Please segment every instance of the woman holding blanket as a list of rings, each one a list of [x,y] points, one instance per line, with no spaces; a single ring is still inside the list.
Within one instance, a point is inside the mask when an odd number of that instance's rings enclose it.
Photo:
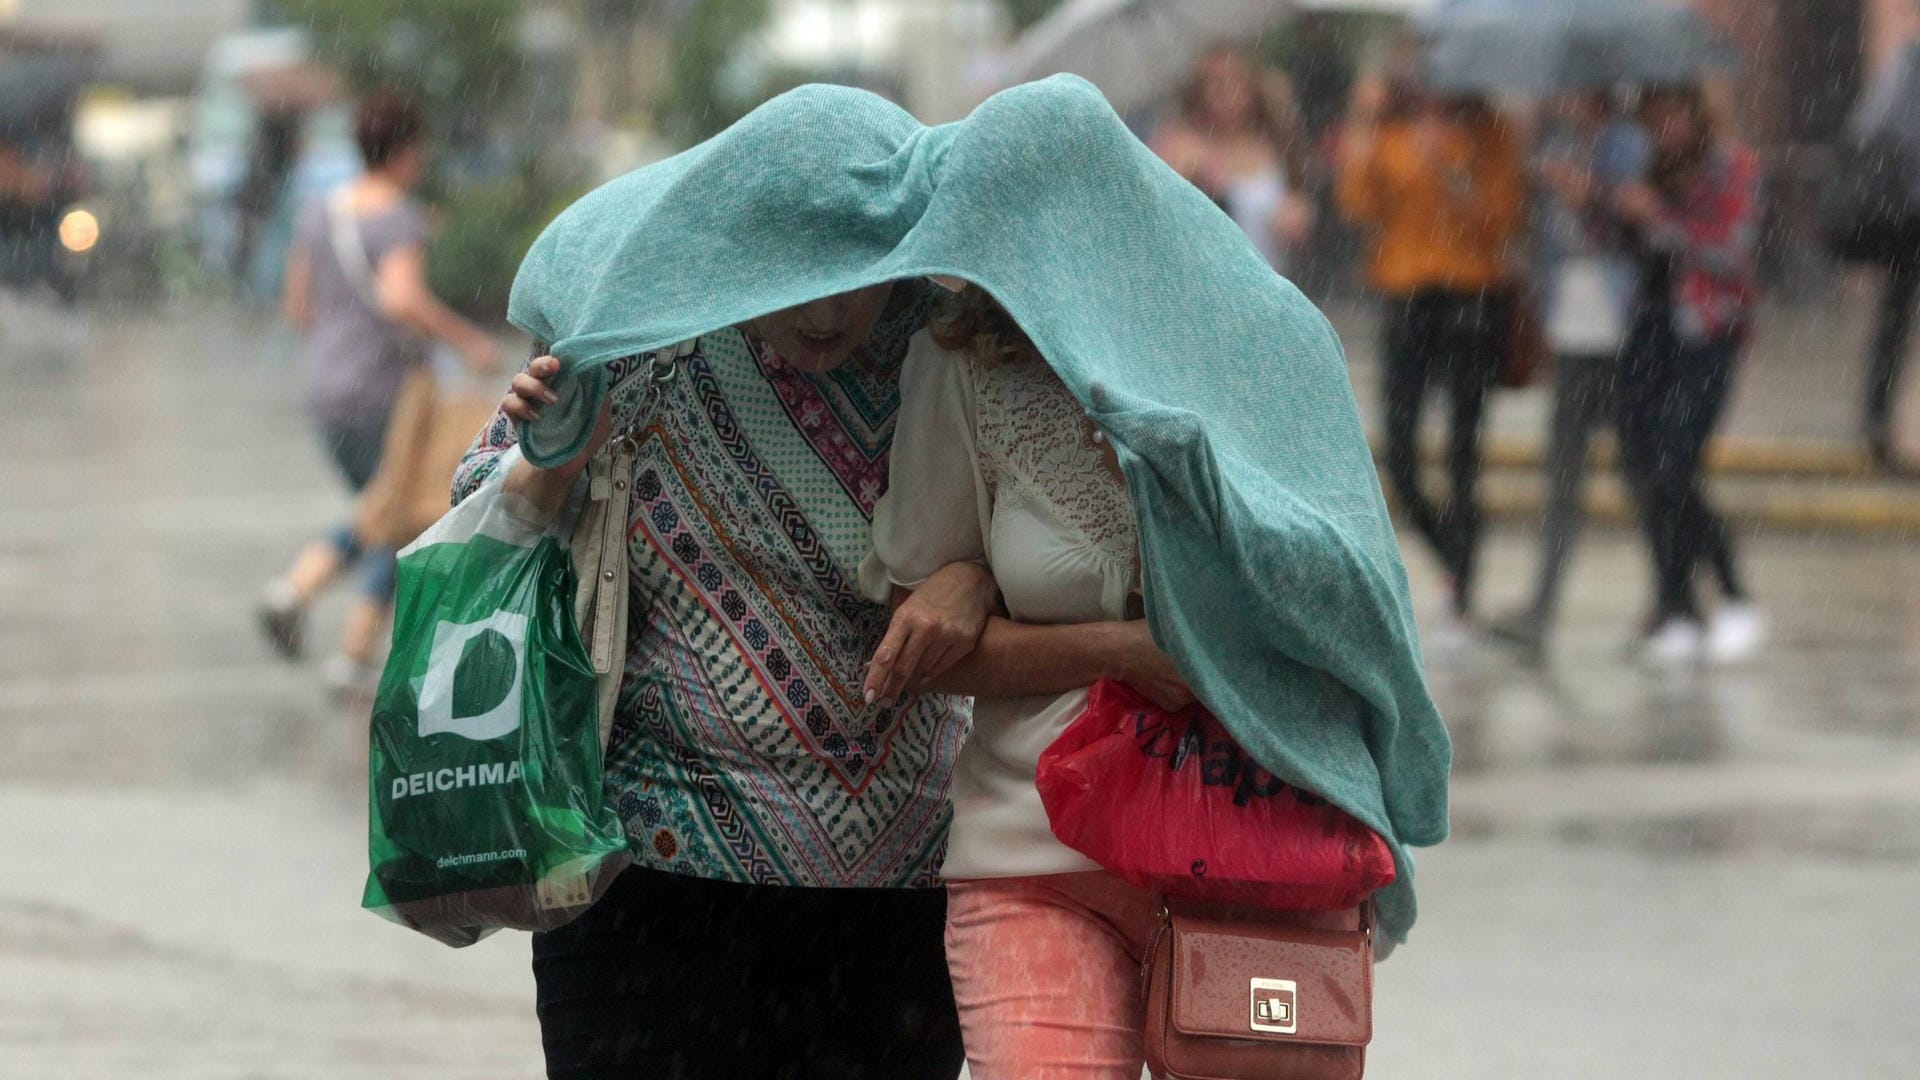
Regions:
[[[1062,622],[1125,616],[1135,520],[1147,615],[1103,642],[1108,672],[1177,701],[1189,685],[1262,767],[1352,814],[1391,845],[1400,876],[1379,898],[1379,933],[1398,941],[1414,920],[1407,847],[1444,836],[1447,740],[1422,682],[1403,573],[1336,341],[1322,316],[1266,266],[1229,218],[1141,146],[1091,86],[1066,76],[996,94],[965,121],[929,129],[874,94],[807,86],[771,101],[709,143],[602,187],[565,212],[533,246],[516,282],[510,317],[551,350],[524,373],[461,483],[507,461],[507,490],[556,508],[568,500],[584,453],[630,422],[663,357],[672,368],[644,425],[632,485],[630,649],[606,774],[640,865],[578,923],[534,939],[543,1033],[552,1076],[947,1076],[957,1069],[952,995],[940,957],[941,894],[910,889],[932,881],[945,850],[947,786],[967,715],[928,685],[978,647],[995,652],[994,677],[1024,679],[1002,621],[985,630],[994,583],[969,554],[928,553],[925,566],[870,552],[895,528],[875,510],[887,488],[893,427],[947,465],[974,461],[925,389],[960,364],[925,333],[938,277],[972,283],[1001,303],[1039,356],[1004,371],[1035,375],[1036,468],[1088,464],[1059,446],[1099,428],[1113,451],[1086,480],[1100,497],[1131,496],[1077,573]],[[1036,528],[1007,541],[997,520],[986,542],[1041,553],[1058,538]],[[1082,670],[1051,686],[967,686],[988,695],[1066,690],[1091,681]],[[1037,587],[1002,574],[1011,607]],[[953,326],[939,335],[972,351],[978,336]],[[896,598],[889,577],[917,586]]]
[[[901,363],[926,347],[927,284],[906,280],[842,294],[701,335],[643,431],[631,490],[629,659],[606,763],[606,794],[625,822],[636,864],[581,920],[534,938],[538,1007],[550,1077],[947,1077],[958,1073],[960,1045],[940,946],[945,895],[934,886],[944,839],[948,774],[967,720],[960,702],[926,695],[905,706],[865,702],[860,678],[887,625],[887,607],[864,601],[851,588],[885,472]],[[963,566],[932,587],[915,639],[928,659],[972,645],[991,596],[978,569]],[[516,440],[512,420],[533,421],[557,399],[549,384],[561,362],[542,356],[522,375],[457,482],[470,491]],[[593,440],[573,460],[545,470],[519,460],[505,486],[554,511],[564,503],[587,459],[614,423],[626,428],[637,406],[632,394],[615,393]]]

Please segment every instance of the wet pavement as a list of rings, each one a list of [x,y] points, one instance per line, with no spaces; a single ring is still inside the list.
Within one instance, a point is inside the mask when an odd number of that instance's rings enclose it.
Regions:
[[[0,436],[0,1018],[0,1076],[42,1078],[525,1077],[540,1071],[525,936],[505,935],[453,952],[358,910],[365,865],[364,715],[326,705],[315,669],[274,662],[254,635],[252,608],[259,586],[344,507],[298,405],[290,339],[264,319],[213,309],[72,325],[38,318],[0,320],[0,366],[10,405]],[[1812,535],[1747,537],[1748,573],[1775,620],[1776,642],[1763,663],[1741,670],[1650,676],[1624,662],[1621,649],[1648,596],[1646,567],[1629,533],[1598,530],[1576,559],[1554,663],[1538,671],[1431,627],[1432,681],[1458,741],[1454,841],[1421,857],[1423,918],[1411,943],[1380,969],[1372,1077],[1909,1077],[1919,1055],[1916,896],[1920,889],[1920,544]],[[1533,562],[1532,537],[1515,531],[1493,536],[1485,561],[1489,610],[1522,593]],[[1426,616],[1437,591],[1433,565],[1417,550],[1408,559]],[[339,599],[321,609],[312,638],[327,642]]]

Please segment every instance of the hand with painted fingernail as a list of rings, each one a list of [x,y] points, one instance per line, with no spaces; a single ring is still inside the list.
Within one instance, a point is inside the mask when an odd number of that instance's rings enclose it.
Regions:
[[[543,407],[557,402],[558,398],[549,383],[561,371],[561,362],[556,357],[543,355],[534,359],[525,370],[512,379],[509,391],[502,403],[502,410],[517,422],[531,422],[537,420]]]
[[[581,452],[571,461],[550,469],[537,468],[524,460],[507,481],[507,489],[532,499],[537,506],[552,507],[562,503],[576,479],[592,457],[610,439],[612,424],[612,404],[610,395],[603,401],[592,435]],[[530,423],[538,420],[544,407],[556,403],[558,398],[550,383],[560,372],[563,362],[549,354],[533,359],[524,371],[514,377],[501,405],[501,413],[517,423]]]
[[[986,566],[963,561],[938,570],[914,591],[897,590],[896,607],[887,632],[870,663],[863,689],[866,702],[894,703],[946,672],[972,651],[998,598],[998,587]]]

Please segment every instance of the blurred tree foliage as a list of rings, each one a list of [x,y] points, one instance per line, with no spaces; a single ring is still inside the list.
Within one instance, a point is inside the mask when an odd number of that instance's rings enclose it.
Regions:
[[[1317,135],[1340,120],[1345,111],[1352,85],[1366,57],[1403,33],[1404,23],[1394,16],[1379,13],[1330,11],[1302,13],[1276,25],[1260,38],[1255,51],[1270,64],[1291,76],[1307,130]]]
[[[504,317],[513,276],[527,250],[544,226],[581,193],[575,190],[557,190],[527,174],[464,188],[446,200],[428,255],[428,279],[442,299],[475,320],[498,321]]]
[[[492,322],[503,317],[513,276],[529,244],[573,194],[538,167],[539,148],[509,119],[525,113],[526,60],[517,37],[524,6],[519,0],[278,0],[276,7],[282,19],[309,28],[316,59],[338,69],[356,94],[378,87],[396,88],[417,98],[426,112],[435,149],[450,150],[452,169],[436,169],[427,192],[439,223],[428,251],[428,278],[437,295],[472,318]]]
[[[515,39],[523,5],[516,0],[277,0],[276,8],[287,21],[306,26],[312,36],[316,58],[339,69],[357,91],[384,85],[410,92],[421,100],[435,131],[457,146],[468,146],[484,136],[487,119],[519,89],[525,64]]]
[[[1036,23],[1062,4],[1065,0],[1000,0],[1001,6],[1005,10],[1015,32],[1022,31]]]
[[[739,118],[740,103],[728,99],[721,87],[722,75],[742,44],[766,23],[771,11],[771,0],[703,0],[676,5],[680,9],[671,32],[670,74],[657,112],[661,133],[680,144],[690,144],[709,137]]]

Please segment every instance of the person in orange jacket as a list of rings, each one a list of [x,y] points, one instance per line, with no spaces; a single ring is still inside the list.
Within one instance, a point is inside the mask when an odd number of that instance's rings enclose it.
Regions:
[[[1499,347],[1494,310],[1523,217],[1526,176],[1518,142],[1502,119],[1480,100],[1438,97],[1405,84],[1363,84],[1350,114],[1338,195],[1342,212],[1373,234],[1368,282],[1386,298],[1383,331],[1386,458],[1389,480],[1417,530],[1438,554],[1451,576],[1453,613],[1464,620],[1470,609],[1479,524],[1475,488],[1480,468],[1479,435],[1486,398],[1497,374]],[[1429,496],[1420,481],[1416,438],[1427,389],[1436,382],[1445,390],[1451,403],[1448,467],[1452,488],[1444,500]]]

